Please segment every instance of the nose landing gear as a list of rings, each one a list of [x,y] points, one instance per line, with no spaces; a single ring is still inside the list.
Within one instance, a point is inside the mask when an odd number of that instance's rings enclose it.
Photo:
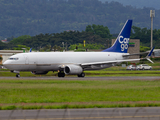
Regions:
[[[16,77],[19,78],[20,76],[19,72],[17,75],[16,73]]]
[[[17,73],[16,76],[18,79],[20,76],[19,72],[20,74],[20,72],[15,70],[11,70],[12,73]]]

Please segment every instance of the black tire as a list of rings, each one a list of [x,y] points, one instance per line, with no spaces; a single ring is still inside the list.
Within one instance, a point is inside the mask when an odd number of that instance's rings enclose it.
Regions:
[[[77,75],[79,77],[85,77],[85,73],[83,71],[82,73]]]
[[[16,77],[19,78],[20,76],[20,74],[16,74]]]
[[[65,77],[65,73],[61,73],[61,77]]]
[[[65,73],[61,72],[59,72],[58,75],[58,77],[65,77]]]
[[[61,77],[61,73],[59,71],[58,76],[59,77]]]

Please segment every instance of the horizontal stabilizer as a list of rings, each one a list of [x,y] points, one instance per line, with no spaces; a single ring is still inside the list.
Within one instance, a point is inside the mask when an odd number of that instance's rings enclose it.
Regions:
[[[153,61],[148,58],[146,59],[152,63],[155,63]]]

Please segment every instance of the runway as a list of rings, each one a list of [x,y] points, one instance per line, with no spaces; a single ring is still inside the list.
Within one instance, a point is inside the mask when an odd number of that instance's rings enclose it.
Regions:
[[[71,76],[62,78],[60,77],[61,78],[57,77],[49,77],[43,76],[39,77],[41,76],[37,76],[35,77],[22,77],[18,78],[14,77],[0,77],[0,79],[22,79],[20,80],[25,79],[29,80],[36,79],[43,79],[44,81],[44,79],[48,80],[46,79],[50,80],[48,79],[55,80],[160,80],[160,76],[142,76],[144,77],[140,76],[125,76],[111,77],[86,77],[82,78]]]
[[[51,109],[33,110],[9,110],[5,111],[1,110],[0,113],[0,119],[7,120],[85,120],[83,119],[91,120],[110,119],[115,120],[119,119],[136,120],[146,120],[150,119],[155,120],[159,120],[160,118],[160,107],[146,107],[142,108],[136,107],[138,108],[102,108],[84,109]]]

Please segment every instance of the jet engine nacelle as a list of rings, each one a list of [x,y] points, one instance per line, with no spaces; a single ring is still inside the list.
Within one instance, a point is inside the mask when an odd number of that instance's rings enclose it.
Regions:
[[[82,67],[77,65],[68,65],[64,67],[64,73],[67,74],[81,74],[83,71]]]
[[[49,72],[47,71],[31,71],[32,74],[38,75],[47,74]]]

